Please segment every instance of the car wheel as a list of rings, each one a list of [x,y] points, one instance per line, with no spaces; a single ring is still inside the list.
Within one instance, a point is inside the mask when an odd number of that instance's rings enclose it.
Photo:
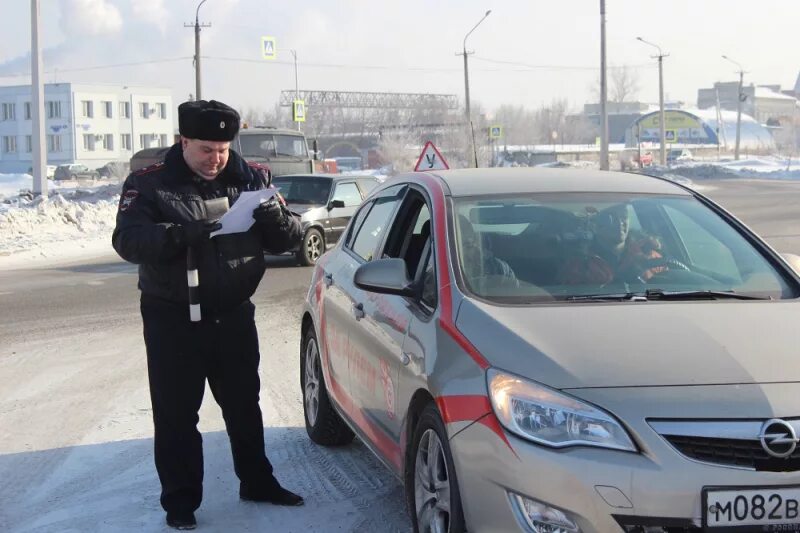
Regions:
[[[314,265],[319,258],[324,252],[324,241],[322,235],[318,229],[309,229],[305,234],[300,248],[297,253],[298,262],[303,265],[308,266]]]
[[[77,176],[75,174],[71,174],[70,178],[73,180],[77,179]]]
[[[334,409],[329,398],[322,370],[319,346],[313,326],[309,327],[303,339],[300,366],[305,424],[307,432],[312,441],[318,444],[329,446],[338,446],[348,444],[353,440],[354,434]]]
[[[415,430],[411,457],[413,461],[411,467],[406,469],[405,489],[408,507],[411,513],[415,533],[459,533],[465,531],[465,525],[455,469],[444,424],[435,405],[431,403],[423,411]]]

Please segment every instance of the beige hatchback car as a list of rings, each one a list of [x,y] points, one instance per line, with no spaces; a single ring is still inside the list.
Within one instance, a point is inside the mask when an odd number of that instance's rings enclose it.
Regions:
[[[317,261],[303,314],[300,362],[306,426],[310,438],[321,445],[344,445],[357,435],[403,482],[415,532],[579,532],[800,531],[800,278],[787,262],[744,225],[701,194],[664,179],[611,172],[510,168],[417,173],[399,176],[377,187],[356,213],[336,246]]]

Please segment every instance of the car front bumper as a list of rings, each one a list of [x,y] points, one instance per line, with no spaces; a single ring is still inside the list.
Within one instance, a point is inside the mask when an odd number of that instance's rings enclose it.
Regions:
[[[703,487],[765,488],[783,486],[800,486],[800,471],[771,472],[702,462],[684,455],[654,430],[644,418],[628,426],[641,450],[637,453],[587,447],[556,449],[540,446],[500,429],[505,440],[487,424],[475,423],[458,432],[450,441],[466,520],[470,531],[513,532],[532,531],[524,522],[521,511],[513,495],[519,495],[564,512],[585,533],[601,533],[630,531],[653,532],[702,531]],[[780,411],[785,400],[800,392],[800,385],[773,386],[781,391],[772,397],[774,407]],[[635,411],[650,402],[643,395],[640,399],[633,393],[619,410]],[[714,408],[708,403],[692,414],[700,420]],[[777,527],[761,531],[800,531],[800,527],[784,529]],[[744,398],[750,394],[740,386],[739,392]],[[622,404],[625,393],[614,393]],[[752,413],[743,412],[743,418],[750,418]],[[758,418],[772,418],[773,413]],[[793,409],[798,410],[795,399]]]

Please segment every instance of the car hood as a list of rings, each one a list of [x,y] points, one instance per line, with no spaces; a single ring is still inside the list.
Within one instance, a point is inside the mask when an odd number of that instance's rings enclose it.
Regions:
[[[299,204],[287,202],[288,209],[298,215],[302,215],[317,208],[324,207],[320,204]]]
[[[493,366],[559,388],[696,385],[800,382],[800,301],[733,301],[582,303],[526,307],[496,306],[465,299],[460,306],[456,322],[458,328]]]

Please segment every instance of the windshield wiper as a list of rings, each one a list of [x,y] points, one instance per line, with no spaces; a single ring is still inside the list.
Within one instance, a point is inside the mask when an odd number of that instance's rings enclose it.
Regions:
[[[602,301],[644,301],[646,298],[640,294],[629,292],[628,293],[606,294],[597,294],[577,295],[569,296],[564,299],[567,301],[585,302]]]
[[[582,302],[625,301],[678,300],[710,300],[727,299],[750,300],[772,300],[772,297],[767,297],[743,294],[732,291],[699,290],[683,291],[665,291],[662,289],[648,289],[644,293],[638,292],[633,292],[610,294],[598,294],[576,295],[566,297],[565,301]]]
[[[772,300],[772,297],[768,297],[737,293],[732,290],[728,291],[702,290],[670,291],[665,291],[661,289],[649,289],[645,291],[644,296],[649,300],[710,300],[727,299],[750,300]]]

